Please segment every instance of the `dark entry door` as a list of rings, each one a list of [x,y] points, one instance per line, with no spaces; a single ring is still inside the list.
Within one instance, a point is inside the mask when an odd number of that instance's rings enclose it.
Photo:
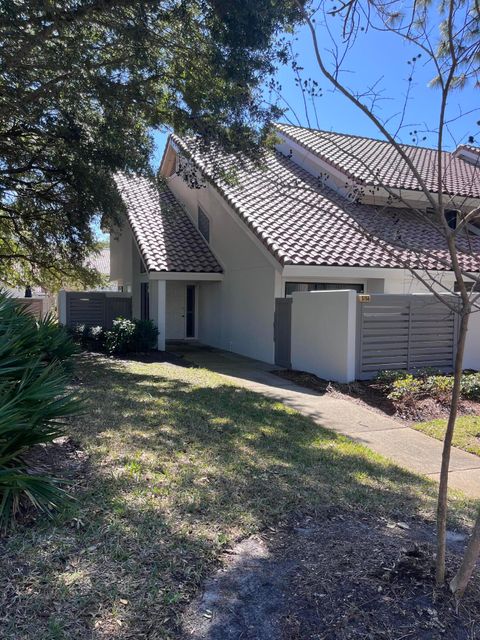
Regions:
[[[186,290],[186,334],[185,334],[187,338],[194,338],[196,335],[196,320],[195,316],[196,298],[196,285],[187,285]]]
[[[291,368],[291,320],[292,298],[276,298],[275,303],[274,328],[275,358],[275,364],[287,368]]]

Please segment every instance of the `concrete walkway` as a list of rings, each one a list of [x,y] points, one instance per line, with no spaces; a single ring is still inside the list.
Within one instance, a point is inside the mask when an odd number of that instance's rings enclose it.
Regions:
[[[181,344],[168,347],[170,351],[182,356],[200,366],[227,376],[238,385],[275,399],[311,418],[317,423],[362,443],[405,468],[438,480],[440,466],[442,442],[412,429],[397,421],[349,400],[315,392],[272,374],[274,366],[227,352],[195,345]],[[480,498],[480,457],[453,447],[450,466],[450,487],[458,489],[475,498]]]

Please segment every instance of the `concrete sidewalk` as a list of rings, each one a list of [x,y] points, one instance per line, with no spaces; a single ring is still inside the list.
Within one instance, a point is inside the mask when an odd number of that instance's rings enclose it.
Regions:
[[[319,424],[364,444],[405,468],[438,480],[441,458],[442,443],[408,427],[397,421],[351,401],[326,394],[320,394],[270,373],[274,366],[234,354],[196,345],[183,344],[170,346],[170,351],[182,356],[200,366],[227,376],[238,385],[275,399],[311,418]],[[450,465],[450,487],[458,489],[475,498],[480,498],[480,457],[453,447]]]

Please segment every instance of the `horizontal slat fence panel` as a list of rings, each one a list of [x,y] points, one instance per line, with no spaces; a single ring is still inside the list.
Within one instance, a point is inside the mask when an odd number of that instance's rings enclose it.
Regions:
[[[66,292],[65,296],[66,312],[66,325],[72,327],[81,325],[92,326],[99,326],[111,328],[114,318],[123,317],[130,319],[132,316],[132,306],[131,295],[127,294],[113,294],[110,292]]]
[[[454,362],[458,329],[457,314],[445,304],[432,295],[403,295],[373,294],[367,302],[357,302],[357,378],[362,379],[370,378],[383,369],[403,369],[411,371],[421,368],[432,367],[447,371],[452,370]],[[448,302],[457,304],[458,298],[454,295],[445,297]]]

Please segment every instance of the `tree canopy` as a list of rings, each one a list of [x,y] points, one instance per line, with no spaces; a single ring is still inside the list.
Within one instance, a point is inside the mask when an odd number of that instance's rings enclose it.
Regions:
[[[275,113],[263,103],[260,87],[265,75],[274,71],[275,61],[287,55],[279,36],[300,18],[298,3],[278,0],[5,0],[0,4],[0,280],[10,284],[30,282],[54,287],[73,278],[91,284],[96,275],[82,265],[96,244],[92,223],[97,220],[107,227],[116,222],[123,205],[111,177],[116,171],[150,173],[149,160],[152,150],[151,128],[171,127],[180,133],[200,133],[227,146],[255,145],[260,140],[263,127]]]

